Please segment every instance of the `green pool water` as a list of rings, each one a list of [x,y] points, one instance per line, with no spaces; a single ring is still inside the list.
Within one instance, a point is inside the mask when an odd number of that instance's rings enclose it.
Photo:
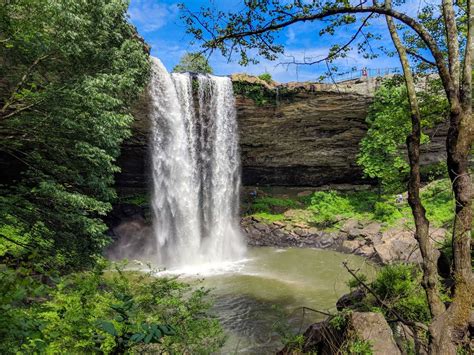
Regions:
[[[226,266],[224,270],[215,269],[206,271],[194,276],[180,276],[187,280],[212,289],[211,293],[214,301],[213,312],[221,321],[227,334],[227,341],[220,354],[271,354],[282,347],[282,333],[292,334],[304,329],[313,322],[323,318],[323,315],[306,310],[304,316],[301,306],[334,313],[336,300],[349,290],[346,283],[351,277],[341,264],[346,260],[352,269],[359,269],[371,276],[374,272],[374,267],[361,257],[323,250],[294,248],[283,249],[271,248],[254,248],[249,250],[247,258],[240,262]]]

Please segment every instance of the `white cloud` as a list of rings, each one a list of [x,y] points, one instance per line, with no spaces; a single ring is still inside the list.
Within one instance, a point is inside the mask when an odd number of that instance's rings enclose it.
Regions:
[[[286,45],[289,45],[294,43],[296,38],[296,33],[293,27],[289,27],[286,32]]]
[[[129,7],[128,12],[132,21],[139,26],[140,26],[142,31],[147,32],[152,32],[157,30],[166,25],[170,21],[174,20],[178,14],[177,4],[160,4],[153,0],[132,0]]]

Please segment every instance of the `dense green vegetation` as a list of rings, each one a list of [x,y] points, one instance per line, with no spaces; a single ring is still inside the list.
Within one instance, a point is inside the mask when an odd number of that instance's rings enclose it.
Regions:
[[[113,176],[118,169],[114,162],[119,153],[120,143],[130,134],[129,126],[133,119],[129,112],[130,105],[145,86],[149,73],[147,48],[126,19],[127,1],[117,1],[100,5],[87,2],[23,0],[5,3],[0,10],[1,37],[0,56],[2,82],[0,96],[2,109],[0,148],[2,153],[22,162],[24,169],[21,180],[15,184],[2,187],[0,202],[0,228],[2,244],[16,257],[37,255],[42,262],[62,268],[69,268],[92,265],[109,240],[105,235],[106,226],[101,219],[111,208],[110,202],[114,199]]]
[[[262,85],[258,84],[253,84],[241,81],[233,81],[233,89],[235,94],[250,98],[254,101],[257,106],[261,106],[269,104],[274,104],[276,101],[276,94]]]
[[[210,66],[206,57],[199,53],[186,53],[180,60],[180,62],[173,68],[173,72],[190,72],[197,73],[212,74],[214,69]]]
[[[0,277],[0,339],[0,350],[1,354],[30,353],[115,353],[147,351],[175,353],[196,353],[211,352],[221,346],[224,338],[219,323],[206,313],[210,305],[207,299],[207,291],[193,288],[189,285],[167,278],[156,278],[152,274],[124,272],[122,267],[117,266],[113,271],[104,272],[104,264],[100,264],[91,270],[62,276],[39,275],[27,267],[20,267],[15,270],[2,266]]]
[[[339,228],[349,218],[365,221],[375,221],[383,224],[388,227],[400,224],[412,226],[411,210],[406,201],[406,193],[402,202],[397,202],[397,194],[380,194],[376,191],[341,192],[335,191],[317,191],[306,197],[286,197],[260,196],[251,201],[246,213],[255,217],[255,218],[273,222],[280,221],[291,223],[305,222],[310,225],[314,225],[321,228]],[[422,189],[421,195],[427,210],[427,214],[435,227],[447,227],[451,225],[453,218],[454,201],[451,193],[450,184],[447,179],[432,182]]]
[[[30,353],[117,353],[146,351],[174,353],[201,353],[215,350],[222,344],[223,334],[218,322],[206,313],[209,307],[207,291],[190,287],[173,279],[156,278],[151,274],[135,274],[121,270],[107,271],[102,257],[104,248],[110,241],[103,218],[111,209],[111,203],[116,200],[113,175],[120,170],[115,163],[122,141],[130,135],[131,106],[147,83],[150,69],[148,47],[127,20],[128,1],[99,2],[75,0],[22,0],[2,2],[0,11],[0,154],[10,160],[20,162],[22,175],[0,187],[0,354]]]
[[[389,79],[385,79],[381,87],[376,91],[375,98],[366,121],[368,125],[368,131],[360,144],[360,151],[357,162],[363,168],[366,175],[371,178],[377,178],[385,190],[389,192],[404,191],[408,177],[409,166],[406,151],[405,141],[411,130],[410,114],[406,88],[401,77],[396,76]],[[426,90],[419,93],[420,109],[423,118],[422,125],[423,131],[421,141],[422,145],[428,144],[430,140],[429,135],[425,134],[426,130],[443,121],[447,115],[447,103],[445,98],[441,95],[442,91],[438,80],[422,77],[418,80],[426,80]],[[442,175],[447,175],[447,170],[444,163]]]
[[[416,266],[412,264],[395,264],[382,267],[378,272],[374,281],[368,283],[374,294],[367,293],[366,297],[356,305],[356,309],[375,311],[384,313],[387,317],[391,316],[390,311],[394,310],[406,320],[415,321],[426,323],[430,321],[430,314],[425,292],[421,285],[422,275],[421,270]],[[363,289],[358,280],[354,279],[347,283],[353,290],[357,288]],[[358,275],[358,278],[364,281],[367,279],[362,275]],[[383,301],[384,305],[380,304],[376,297]]]

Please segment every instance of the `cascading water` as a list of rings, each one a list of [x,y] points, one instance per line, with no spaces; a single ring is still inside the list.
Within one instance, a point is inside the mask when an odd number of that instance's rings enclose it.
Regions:
[[[152,137],[153,194],[152,201],[156,250],[160,263],[166,266],[181,266],[237,260],[243,256],[245,248],[238,224],[240,170],[235,105],[231,80],[227,78],[208,75],[198,75],[198,100],[193,99],[193,80],[189,74],[169,74],[159,60],[153,58],[151,88],[153,132]],[[194,108],[196,100],[199,106]]]

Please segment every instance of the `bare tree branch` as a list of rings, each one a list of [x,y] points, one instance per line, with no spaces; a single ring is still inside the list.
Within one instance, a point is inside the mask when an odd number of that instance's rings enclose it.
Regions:
[[[408,54],[422,61],[431,66],[436,67],[436,63],[419,54],[419,53],[414,50],[409,48],[405,48],[405,49],[407,53]]]
[[[312,65],[321,63],[333,59],[337,57],[339,53],[343,52],[345,50],[357,39],[358,35],[362,33],[362,30],[365,26],[370,18],[375,14],[371,13],[364,19],[362,23],[354,34],[348,42],[347,42],[336,51],[333,53],[327,54],[329,55],[324,58],[320,59],[310,62],[306,62],[306,60],[303,62],[298,62],[294,61],[289,63],[281,63],[284,64],[307,65]]]

